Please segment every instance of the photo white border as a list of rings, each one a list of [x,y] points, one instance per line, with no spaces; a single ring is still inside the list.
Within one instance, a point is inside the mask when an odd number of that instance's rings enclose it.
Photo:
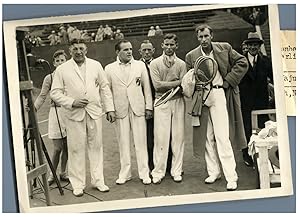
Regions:
[[[14,149],[19,205],[21,212],[87,212],[152,207],[185,204],[189,204],[209,202],[216,202],[232,200],[237,200],[272,197],[285,196],[293,194],[291,170],[290,152],[289,147],[285,102],[283,87],[282,66],[280,43],[278,5],[269,5],[269,16],[271,44],[276,104],[276,109],[278,128],[278,136],[281,171],[281,187],[269,189],[259,189],[243,191],[225,192],[194,194],[189,195],[169,196],[154,197],[100,202],[85,203],[81,204],[31,208],[29,204],[29,198],[27,185],[26,170],[24,157],[25,155],[22,134],[21,108],[20,101],[15,99],[20,99],[17,54],[15,35],[16,27],[25,26],[54,24],[59,23],[63,20],[63,23],[98,20],[100,15],[102,20],[142,16],[156,14],[170,13],[170,9],[174,13],[179,12],[201,10],[210,10],[224,8],[255,6],[256,5],[204,5],[171,7],[110,12],[53,17],[10,21],[4,22],[3,26],[4,34],[4,41],[6,53],[7,76],[9,87],[9,96],[11,119]]]

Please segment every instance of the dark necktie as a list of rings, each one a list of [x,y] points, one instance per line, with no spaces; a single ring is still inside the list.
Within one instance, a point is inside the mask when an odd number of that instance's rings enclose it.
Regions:
[[[151,61],[147,62],[143,60],[143,61],[145,65],[147,70],[150,83],[151,90],[152,94],[152,98],[154,101],[155,97],[155,91],[152,81],[150,74],[150,69],[148,64],[150,64],[150,62]]]

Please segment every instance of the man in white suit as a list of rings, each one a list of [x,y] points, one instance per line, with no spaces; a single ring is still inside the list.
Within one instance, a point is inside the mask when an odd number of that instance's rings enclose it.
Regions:
[[[57,68],[54,78],[50,95],[55,102],[61,105],[66,109],[67,121],[66,125],[68,138],[68,152],[69,158],[68,167],[69,177],[73,190],[74,196],[82,196],[86,183],[85,149],[87,148],[90,164],[91,182],[93,186],[102,192],[106,192],[110,189],[104,184],[103,167],[103,155],[102,132],[102,120],[101,116],[103,115],[101,101],[103,102],[107,116],[112,123],[115,119],[114,106],[112,96],[106,76],[100,63],[92,59],[86,57],[87,48],[82,39],[74,39],[69,48],[72,58]]]
[[[134,60],[132,54],[132,46],[130,42],[126,40],[121,40],[116,44],[115,49],[117,56],[117,60],[114,62],[106,66],[105,71],[112,91],[116,114],[116,129],[119,146],[121,167],[118,178],[116,181],[117,184],[122,184],[131,179],[130,135],[132,130],[134,146],[135,147],[138,169],[139,178],[142,180],[143,184],[150,184],[151,180],[149,176],[148,157],[147,151],[146,128],[146,119],[151,118],[153,108],[150,84],[147,70],[143,62]]]

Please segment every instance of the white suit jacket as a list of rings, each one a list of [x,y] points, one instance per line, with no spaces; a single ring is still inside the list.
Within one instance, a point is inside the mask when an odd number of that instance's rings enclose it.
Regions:
[[[114,108],[112,96],[106,76],[103,69],[101,65],[98,61],[88,58],[86,58],[86,76],[85,83],[83,78],[76,62],[72,59],[69,60],[58,67],[57,67],[55,75],[53,81],[52,88],[50,94],[51,99],[57,103],[63,106],[67,110],[66,114],[69,119],[76,121],[81,121],[84,119],[86,112],[90,115],[92,119],[96,119],[100,118],[103,113],[102,108],[101,102],[103,102],[105,112],[114,111]],[[72,105],[75,99],[81,99],[86,98],[89,102],[86,107],[82,108],[73,108]]]
[[[143,62],[132,59],[129,64],[131,64],[131,71],[130,71],[128,80],[126,83],[122,78],[124,77],[120,74],[121,72],[120,63],[118,60],[110,64],[105,67],[105,71],[112,91],[115,109],[117,118],[122,118],[126,117],[128,113],[129,105],[136,116],[145,116],[145,109],[153,110],[153,106],[151,90],[149,78],[147,70]]]

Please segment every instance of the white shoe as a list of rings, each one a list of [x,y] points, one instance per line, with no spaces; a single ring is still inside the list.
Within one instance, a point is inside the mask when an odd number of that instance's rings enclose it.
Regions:
[[[173,179],[175,182],[181,182],[182,180],[182,176],[180,175],[176,176],[174,176]]]
[[[157,177],[153,177],[152,182],[155,184],[160,184],[162,180],[162,179]]]
[[[73,191],[73,195],[77,197],[79,197],[83,196],[83,189],[74,189]]]
[[[227,190],[229,191],[233,191],[237,189],[237,182],[235,181],[231,182],[228,182],[227,185]]]
[[[207,184],[211,184],[215,182],[217,180],[221,178],[221,175],[217,175],[219,176],[210,176],[205,179],[205,183]]]
[[[144,185],[148,185],[151,184],[151,180],[148,176],[147,178],[142,179],[142,181]]]
[[[97,189],[101,192],[109,192],[110,188],[109,190],[109,187],[104,184],[102,185],[96,186]]]
[[[131,180],[131,178],[123,179],[125,178],[119,178],[116,180],[116,184],[121,185],[125,184],[127,181]]]

